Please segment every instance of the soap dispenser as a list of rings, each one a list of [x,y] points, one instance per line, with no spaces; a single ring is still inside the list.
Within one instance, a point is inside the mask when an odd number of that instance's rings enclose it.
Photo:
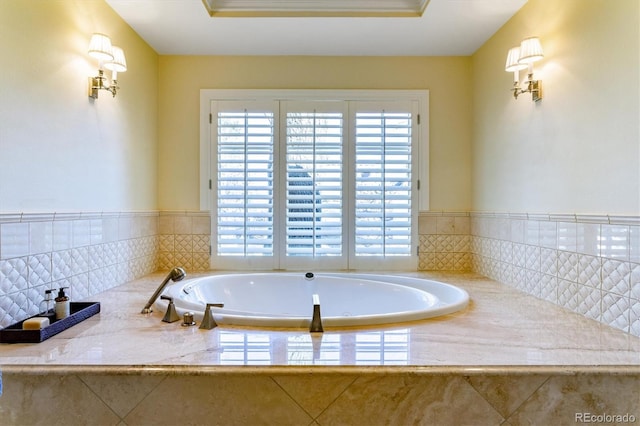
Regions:
[[[55,307],[56,319],[59,320],[68,317],[70,314],[70,304],[69,297],[63,291],[68,287],[63,287],[59,289],[58,295],[55,299]]]
[[[51,324],[55,320],[56,316],[53,306],[54,301],[52,297],[53,289],[45,290],[45,299],[41,302],[39,311],[40,311],[39,316],[49,318]]]

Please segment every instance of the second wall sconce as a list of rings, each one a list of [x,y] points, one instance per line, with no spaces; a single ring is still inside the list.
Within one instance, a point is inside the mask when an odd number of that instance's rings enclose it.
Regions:
[[[514,73],[514,84],[512,89],[514,98],[517,99],[520,94],[527,93],[531,93],[533,101],[538,101],[542,99],[542,84],[541,80],[533,80],[533,63],[545,57],[538,37],[530,37],[523,40],[519,47],[514,47],[509,50],[505,66],[505,71]],[[519,76],[520,70],[528,68],[527,75],[527,80],[523,83],[524,89],[520,85]]]
[[[112,46],[110,38],[104,34],[96,33],[92,35],[89,46],[88,54],[99,61],[98,75],[94,77],[89,77],[89,97],[97,100],[99,90],[108,90],[114,98],[119,89],[117,79],[118,72],[125,72],[127,68],[124,52],[120,47]],[[111,71],[111,82],[109,83],[103,71],[103,67]]]

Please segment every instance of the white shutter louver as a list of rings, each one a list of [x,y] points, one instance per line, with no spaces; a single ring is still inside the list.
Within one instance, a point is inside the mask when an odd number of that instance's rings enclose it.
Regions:
[[[343,199],[342,183],[343,135],[343,118],[341,113],[313,112],[288,112],[286,118],[286,256],[342,256],[342,221]]]
[[[217,158],[217,254],[225,256],[273,256],[273,198],[274,114],[270,112],[245,112],[219,112],[217,117],[218,121]]]
[[[355,208],[355,256],[411,256],[411,220],[412,216],[411,203],[411,130],[412,126],[410,113],[371,113],[357,112],[356,117],[355,177],[356,181]]]

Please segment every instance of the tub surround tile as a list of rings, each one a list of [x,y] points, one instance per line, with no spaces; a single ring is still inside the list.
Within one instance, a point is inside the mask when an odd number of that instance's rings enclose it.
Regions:
[[[74,375],[30,376],[5,375],[3,377],[3,393],[0,399],[0,417],[5,425],[43,424],[47,423],[72,425],[83,424],[117,424],[121,419]]]
[[[612,415],[617,414],[621,415],[630,414],[637,417],[640,412],[640,382],[637,376],[592,376],[576,375],[574,376],[555,376],[546,381],[508,420],[514,424],[529,424],[533,418],[537,424],[560,424],[569,425],[579,423],[576,419],[576,415],[587,413],[594,415],[608,414]],[[624,398],[619,397],[624,394]]]
[[[77,376],[92,392],[122,419],[125,417],[157,387],[165,378],[161,376],[100,376],[85,374]]]
[[[317,374],[313,374],[313,387],[309,386],[309,375],[295,375],[279,375],[273,376],[274,381],[312,417],[315,419],[343,393],[358,377],[358,375],[352,374],[337,375]]]
[[[463,378],[438,376],[426,378],[407,376],[360,377],[343,392],[334,403],[325,410],[317,419],[318,423],[324,425],[367,424],[379,424],[382,418],[386,424],[439,424],[443,425],[464,424],[475,424],[480,418],[486,424],[499,424],[504,419]],[[466,407],[464,411],[450,410],[453,405]]]
[[[185,377],[175,376],[166,378],[139,404],[123,419],[128,424],[145,424],[168,419],[176,419],[176,413],[193,424],[214,424],[237,425],[260,424],[295,425],[309,424],[314,420],[269,377],[253,377],[246,375],[235,375],[231,376],[201,376]]]
[[[492,406],[499,414],[505,418],[509,418],[516,410],[538,390],[543,383],[549,379],[550,375],[543,375],[533,374],[524,376],[516,375],[500,375],[470,376],[465,378],[481,396],[492,405]]]

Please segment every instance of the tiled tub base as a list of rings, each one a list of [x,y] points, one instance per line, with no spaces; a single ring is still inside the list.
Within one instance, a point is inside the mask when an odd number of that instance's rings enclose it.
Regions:
[[[530,372],[453,368],[436,370],[403,368],[339,368],[309,367],[301,369],[264,367],[200,370],[161,368],[151,370],[94,372],[89,369],[72,372],[64,368],[35,372],[5,371],[3,375],[3,394],[0,398],[0,417],[5,425],[46,424],[119,424],[124,425],[201,424],[248,425],[264,424],[283,425],[406,425],[410,424],[441,425],[550,425],[574,425],[603,416],[622,416],[640,423],[640,373],[590,372],[569,373],[550,369]]]

